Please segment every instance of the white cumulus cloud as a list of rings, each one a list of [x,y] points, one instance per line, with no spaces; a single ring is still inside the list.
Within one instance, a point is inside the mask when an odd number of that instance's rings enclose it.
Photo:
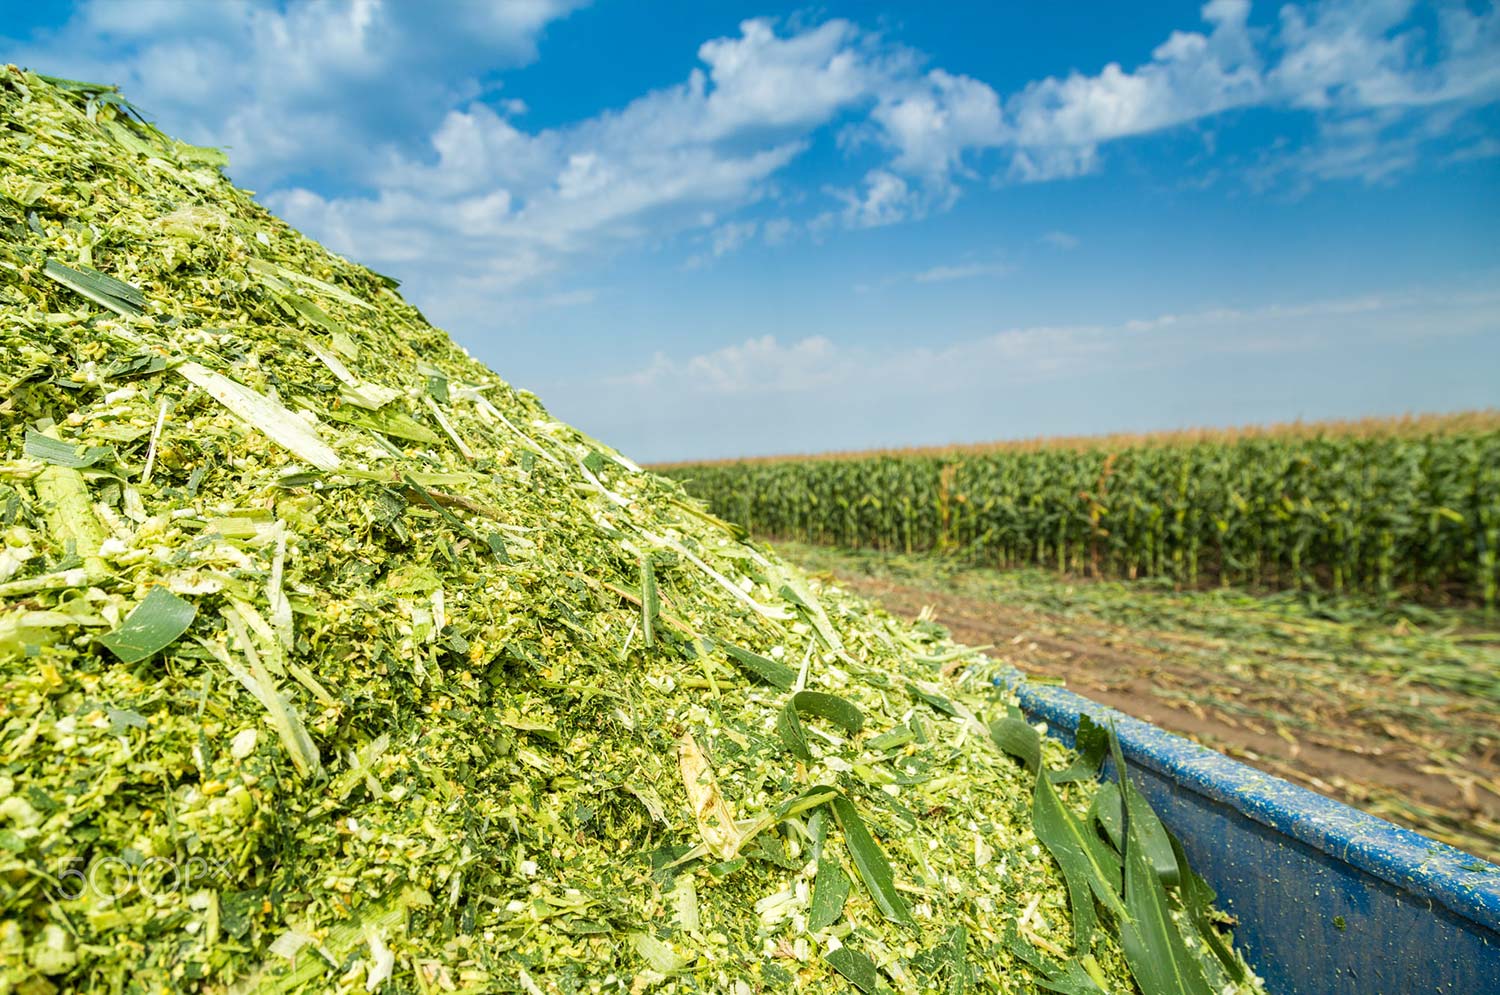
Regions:
[[[1106,141],[1157,131],[1259,101],[1265,92],[1260,60],[1247,29],[1248,0],[1214,0],[1202,8],[1203,19],[1212,27],[1208,33],[1175,31],[1153,51],[1151,60],[1129,72],[1118,63],[1110,63],[1094,76],[1075,72],[1065,77],[1049,77],[1032,83],[1006,101],[1016,150],[1011,175],[1029,181],[1077,176],[1098,167],[1097,146]]]
[[[50,73],[115,83],[172,132],[190,140],[230,147],[236,177],[257,188],[316,170],[369,180],[371,163],[415,147],[410,140],[427,132],[453,104],[481,96],[480,74],[526,64],[537,57],[537,41],[549,23],[581,6],[584,0],[525,0],[447,5],[438,17],[428,5],[391,0],[226,0],[127,4],[113,0],[86,0],[59,29],[4,43],[7,59]]]

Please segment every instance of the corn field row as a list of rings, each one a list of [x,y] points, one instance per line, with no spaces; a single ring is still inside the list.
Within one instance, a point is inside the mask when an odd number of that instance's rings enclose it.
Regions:
[[[721,515],[765,537],[892,551],[954,551],[986,566],[1040,565],[1087,575],[1166,578],[1188,586],[1212,583],[1377,592],[1407,591],[1495,605],[1500,584],[1500,430],[1398,438],[1321,437],[1304,439],[1250,438],[1235,442],[1137,446],[1114,451],[1065,449],[956,455],[877,455],[854,458],[686,465],[666,470]]]

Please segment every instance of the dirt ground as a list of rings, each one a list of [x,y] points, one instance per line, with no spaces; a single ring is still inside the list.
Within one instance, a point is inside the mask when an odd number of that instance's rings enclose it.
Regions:
[[[1263,666],[1240,645],[1232,667],[1215,663],[1228,657],[1223,639],[1190,631],[1146,630],[1118,625],[1086,614],[1048,612],[964,593],[935,583],[875,576],[850,564],[807,564],[832,574],[841,586],[877,601],[893,614],[914,619],[925,609],[962,644],[996,647],[990,651],[1028,673],[1062,679],[1072,690],[1247,762],[1491,860],[1500,859],[1500,760],[1496,746],[1494,702],[1476,701],[1473,695],[1412,682],[1351,679],[1347,674],[1320,682],[1313,667],[1298,671],[1296,680],[1285,679],[1271,649]],[[1412,715],[1430,716],[1432,721],[1413,721]]]

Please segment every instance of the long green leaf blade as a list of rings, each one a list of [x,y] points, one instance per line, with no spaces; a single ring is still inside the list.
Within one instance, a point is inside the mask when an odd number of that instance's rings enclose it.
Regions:
[[[640,557],[640,568],[642,595],[641,601],[642,623],[644,644],[647,649],[655,648],[655,624],[659,611],[659,599],[653,562],[650,553],[643,553]]]
[[[796,683],[797,674],[791,667],[726,642],[719,644],[726,653],[743,668],[763,681],[777,687],[788,690]]]
[[[142,315],[146,299],[139,289],[88,267],[71,267],[49,258],[45,264],[43,272],[48,277],[86,298],[123,316],[132,317]]]
[[[887,919],[900,924],[915,925],[908,905],[896,889],[892,870],[881,849],[871,835],[851,802],[842,794],[830,800],[835,816],[845,837],[852,863],[876,905]]]
[[[1131,783],[1117,736],[1111,733],[1110,743],[1118,774],[1125,818],[1124,903],[1128,914],[1120,921],[1120,939],[1126,962],[1142,991],[1154,995],[1213,995],[1199,962],[1190,953],[1178,924],[1171,918],[1169,901],[1160,871],[1153,863],[1150,850],[1157,845],[1150,833],[1166,833],[1152,809]]]
[[[189,628],[197,613],[196,606],[161,587],[152,587],[142,602],[136,606],[118,628],[98,638],[122,663],[132,664],[148,658],[174,642]]]
[[[1077,960],[1060,963],[1046,957],[1021,937],[1013,924],[1009,928],[1004,942],[1011,952],[1041,976],[1033,980],[1037,988],[1067,995],[1100,995],[1101,989],[1081,962]],[[1088,955],[1092,964],[1092,955]]]
[[[1074,763],[1064,770],[1050,775],[1054,784],[1095,779],[1103,759],[1108,752],[1109,742],[1108,730],[1094,722],[1087,714],[1081,714],[1075,738],[1074,748],[1078,755]]]
[[[82,469],[113,458],[114,453],[109,447],[91,446],[82,447],[53,438],[28,428],[25,436],[24,451],[29,458],[72,469]]]
[[[1205,880],[1190,868],[1186,856],[1177,840],[1173,837],[1172,842],[1174,852],[1178,858],[1180,881],[1179,893],[1184,908],[1203,941],[1217,958],[1230,979],[1237,983],[1246,981],[1246,967],[1210,919],[1210,910],[1216,897],[1214,891]]]
[[[807,926],[809,931],[815,932],[835,923],[842,914],[851,886],[851,881],[837,861],[826,857],[819,860],[814,880],[813,893],[808,915]]]
[[[1038,838],[1057,861],[1068,889],[1073,921],[1075,944],[1080,951],[1087,951],[1097,919],[1090,892],[1118,916],[1125,913],[1118,892],[1120,881],[1118,867],[1102,843],[1062,803],[1045,772],[1041,771],[1036,779],[1033,803],[1033,828]]]
[[[824,955],[824,959],[841,975],[861,991],[873,995],[877,992],[879,984],[877,968],[868,956],[846,947],[841,947]]]
[[[1177,860],[1168,833],[1149,803],[1129,779],[1117,736],[1111,734],[1110,742],[1118,772],[1118,783],[1124,806],[1127,826],[1127,838],[1132,831],[1138,836],[1145,860],[1154,869],[1165,885],[1174,886],[1179,880]]]
[[[1008,717],[991,722],[989,729],[991,738],[998,748],[1021,761],[1028,771],[1036,772],[1040,766],[1040,737],[1036,730],[1024,721],[1014,718]]]
[[[907,689],[912,696],[935,710],[952,717],[958,717],[959,713],[950,700],[941,695],[926,691],[914,684],[908,682]]]
[[[787,749],[804,762],[811,763],[813,758],[799,719],[799,712],[827,719],[842,727],[853,736],[863,728],[864,716],[858,707],[838,696],[816,691],[802,691],[792,695],[779,714],[777,724],[778,733]]]
[[[1124,827],[1123,802],[1117,785],[1113,782],[1105,782],[1100,784],[1091,803],[1089,817],[1091,821],[1097,821],[1116,850],[1124,851]]]
[[[1120,924],[1121,945],[1128,965],[1142,991],[1156,995],[1212,995],[1212,991],[1197,961],[1188,950],[1182,934],[1171,916],[1166,892],[1156,868],[1150,863],[1145,850],[1145,841],[1134,820],[1127,819],[1127,844],[1124,863],[1124,902],[1128,915]]]

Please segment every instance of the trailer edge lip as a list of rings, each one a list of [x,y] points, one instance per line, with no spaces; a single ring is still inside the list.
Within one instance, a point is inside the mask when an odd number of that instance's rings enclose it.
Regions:
[[[1101,724],[1114,726],[1126,757],[1199,794],[1237,810],[1250,819],[1411,894],[1434,901],[1460,916],[1500,933],[1500,866],[1379,818],[1262,771],[1061,687],[1032,684],[1018,673],[995,681],[1018,695],[1023,711],[1070,743],[1083,713]]]

